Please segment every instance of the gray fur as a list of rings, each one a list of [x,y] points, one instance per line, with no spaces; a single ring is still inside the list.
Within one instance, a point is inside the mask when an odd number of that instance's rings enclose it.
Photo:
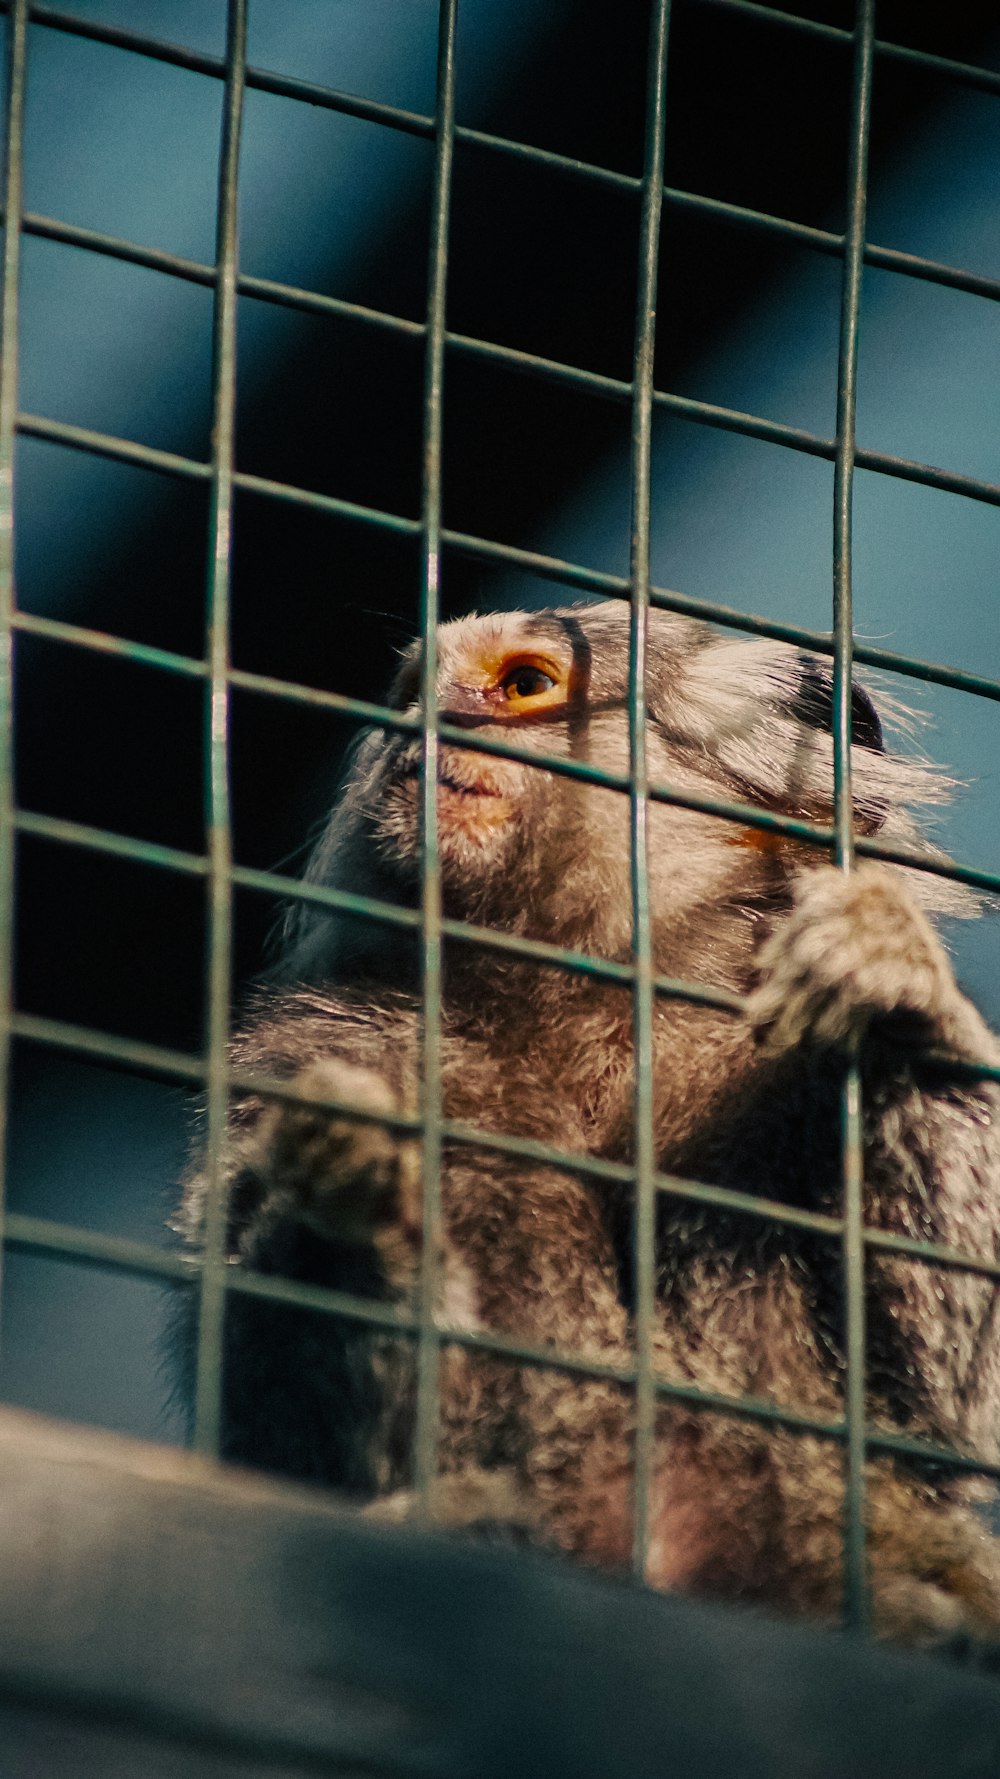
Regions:
[[[656,969],[750,995],[750,1020],[664,998],[654,1008],[654,1124],[660,1168],[795,1204],[837,1210],[839,1052],[863,1037],[867,1222],[997,1258],[998,1117],[994,1086],[958,1082],[921,1062],[927,1043],[993,1062],[999,1048],[957,986],[927,912],[977,914],[977,899],[931,873],[868,865],[846,879],[815,850],[692,811],[657,803],[649,808],[650,887]],[[445,1147],[440,1316],[447,1322],[622,1364],[632,1356],[630,1205],[585,1177],[450,1144]],[[648,1580],[833,1618],[841,1597],[842,1452],[820,1439],[672,1406],[659,1413]],[[628,1161],[632,1147],[631,999],[628,991],[457,942],[446,946],[442,1058],[444,1115],[580,1153]],[[666,1377],[834,1418],[843,1411],[842,1306],[836,1245],[662,1196],[658,1212],[656,1363]],[[632,955],[627,797],[464,749],[442,748],[439,827],[444,903],[449,915],[620,961]],[[249,1098],[233,1112],[231,1250],[239,1263],[412,1305],[420,1260],[420,1154],[379,1127]],[[653,781],[829,822],[833,790],[827,668],[780,644],[734,641],[684,619],[650,613],[648,763]],[[441,1463],[456,1520],[483,1517],[454,1505],[464,1477],[474,1495],[492,1475],[553,1545],[608,1565],[627,1561],[631,1536],[630,1392],[447,1345],[442,1356]],[[233,1298],[227,1327],[227,1454],[383,1498],[409,1481],[413,1354],[407,1343],[285,1309]],[[406,948],[304,904],[290,917],[280,975],[233,1046],[234,1064],[294,1079],[303,1092],[383,1111],[416,1109],[421,1009]],[[628,772],[627,610],[614,605],[462,619],[440,630],[439,708],[448,721],[510,733],[522,745]],[[870,1419],[995,1461],[1000,1430],[1000,1330],[990,1281],[905,1260],[868,1258]],[[872,1590],[878,1631],[918,1643],[1000,1625],[997,1552],[956,1482],[881,1458],[869,1465]],[[420,887],[415,738],[375,731],[363,741],[308,872],[309,880],[412,903]],[[950,782],[920,757],[883,748],[873,707],[860,696],[853,759],[857,830],[925,849],[913,811],[947,797]],[[510,716],[489,663],[540,653],[570,684],[563,706]],[[204,1187],[196,1177],[186,1189],[185,1228],[197,1241]],[[411,650],[397,684],[399,702],[413,697],[416,657]]]

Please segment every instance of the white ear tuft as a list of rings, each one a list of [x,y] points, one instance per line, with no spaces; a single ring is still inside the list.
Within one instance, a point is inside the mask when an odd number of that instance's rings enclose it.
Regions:
[[[829,821],[833,809],[832,672],[830,663],[779,643],[726,639],[691,657],[683,684],[684,716],[696,744],[715,761],[736,792],[748,800],[817,821]],[[912,738],[922,718],[880,685],[873,697],[868,676],[853,685],[851,766],[856,820],[860,831],[941,859],[943,855],[928,841],[914,817],[914,811],[950,801],[957,781],[915,750],[895,751],[892,739]],[[923,906],[941,913],[975,915],[982,909],[975,893],[928,872],[910,871],[907,878]]]

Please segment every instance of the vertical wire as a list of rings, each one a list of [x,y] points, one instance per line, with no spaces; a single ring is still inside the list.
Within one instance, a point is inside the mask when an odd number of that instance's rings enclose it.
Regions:
[[[8,15],[7,96],[5,125],[4,240],[0,294],[0,1236],[4,1213],[13,987],[14,870],[13,722],[14,513],[14,464],[18,394],[18,323],[28,0],[15,0]]]
[[[420,825],[422,865],[422,1061],[419,1105],[422,1132],[423,1242],[420,1284],[414,1465],[414,1481],[421,1513],[428,1517],[437,1459],[440,1343],[436,1322],[438,1256],[441,1237],[441,887],[437,824],[439,748],[437,686],[441,564],[443,395],[449,218],[454,139],[456,0],[441,0],[439,13],[434,168],[429,257],[424,403],[424,442],[422,492],[421,690],[422,706]]]
[[[216,275],[213,326],[213,402],[212,469],[207,583],[206,656],[209,671],[206,776],[208,881],[207,988],[205,1026],[207,1096],[206,1213],[198,1322],[194,1439],[198,1449],[215,1454],[219,1450],[224,1329],[226,1204],[223,1171],[227,1113],[227,1061],[232,942],[232,845],[229,791],[229,605],[235,432],[238,187],[238,165],[245,79],[247,0],[228,0],[226,66],[216,223]]]
[[[833,705],[835,865],[847,874],[854,866],[853,799],[851,777],[851,698],[853,643],[852,580],[852,513],[859,316],[863,268],[872,83],[875,0],[858,0],[855,28],[848,172],[848,211],[845,235],[838,370],[837,441],[834,476],[833,621]],[[859,1053],[854,1045],[848,1059],[842,1090],[841,1125],[844,1233],[842,1255],[846,1329],[846,1476],[844,1533],[844,1615],[847,1626],[861,1632],[868,1627],[868,1599],[865,1540],[866,1374],[865,1279],[862,1142]]]
[[[656,1400],[652,1337],[655,1306],[655,1154],[653,1100],[653,957],[648,868],[648,769],[646,743],[646,666],[650,593],[650,504],[655,328],[660,231],[663,201],[666,77],[670,0],[655,0],[651,11],[645,149],[632,388],[629,682],[630,826],[633,956],[635,975],[633,1010],[634,1092],[636,1399],[635,1458],[633,1501],[633,1568],[640,1580],[645,1576],[648,1542],[650,1493],[655,1444]]]

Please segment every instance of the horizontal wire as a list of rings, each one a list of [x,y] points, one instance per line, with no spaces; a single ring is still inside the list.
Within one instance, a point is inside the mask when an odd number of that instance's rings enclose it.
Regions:
[[[76,1262],[117,1267],[118,1261],[111,1248],[128,1249],[127,1271],[145,1276],[194,1282],[201,1267],[197,1253],[187,1260],[148,1244],[128,1243],[41,1219],[12,1214],[4,1243],[23,1252],[43,1253]],[[420,1319],[395,1306],[326,1287],[305,1284],[232,1266],[224,1274],[226,1291],[339,1317],[416,1339],[421,1331]],[[634,1382],[634,1368],[567,1352],[535,1347],[501,1335],[455,1329],[435,1318],[436,1330],[449,1342],[538,1367],[626,1385]],[[657,1395],[750,1418],[776,1421],[803,1430],[843,1438],[841,1424],[801,1414],[755,1398],[735,1398],[657,1379]]]
[[[864,1232],[865,1245],[874,1251],[904,1258],[912,1258],[945,1268],[991,1279],[1000,1283],[1000,1262],[973,1256],[959,1249],[925,1239],[907,1236],[899,1232],[866,1228]]]
[[[225,58],[124,28],[98,22],[46,5],[32,5],[28,12],[31,23],[220,80],[225,78]],[[355,95],[310,81],[250,66],[246,68],[246,86],[390,128],[429,141],[435,128],[432,116]],[[455,141],[561,169],[613,185],[640,186],[639,177],[623,174],[457,124]],[[875,39],[875,53],[993,94],[1000,94],[1000,74],[989,69],[883,39]],[[852,32],[761,4],[756,0],[698,0],[701,4],[839,44],[850,45]],[[0,16],[9,12],[9,0],[0,0]]]
[[[196,1255],[188,1256],[153,1245],[22,1213],[9,1213],[5,1221],[5,1245],[18,1251],[33,1253],[50,1253],[66,1259],[110,1268],[116,1272],[143,1277],[195,1281],[201,1263]]]
[[[15,830],[28,836],[121,858],[178,873],[205,877],[208,873],[208,857],[176,848],[34,811],[16,810],[14,817]]]
[[[208,871],[208,857],[61,818],[19,809],[14,816],[15,829],[30,836],[189,875],[205,877]],[[310,883],[275,872],[234,864],[230,875],[235,886],[326,908],[365,921],[419,930],[420,918],[418,910],[330,886]],[[445,917],[441,930],[449,939],[626,986],[634,983],[633,967],[553,944]],[[653,981],[659,995],[736,1014],[743,1012],[743,998],[731,991],[660,974]]]
[[[686,809],[823,848],[833,845],[833,825],[807,821],[729,798],[700,794],[661,784],[651,784],[649,794],[655,802]],[[628,776],[576,759],[550,754],[491,735],[441,724],[442,739],[455,746],[621,793],[628,792]],[[1000,874],[869,837],[857,837],[857,850],[865,857],[938,876],[993,893],[1000,893]],[[418,720],[404,712],[334,693],[316,693],[296,688],[305,703],[323,705],[352,718],[413,732]],[[71,838],[70,829],[76,829],[79,844],[101,845],[100,835],[107,838],[106,850],[154,848],[156,843],[142,842],[101,829],[62,823],[62,834],[51,828],[49,838]],[[277,893],[315,898],[316,888],[276,873],[256,873],[260,887],[273,888]],[[286,684],[231,670],[232,683],[272,694]],[[21,627],[65,641],[69,627],[47,620],[31,620]],[[24,811],[23,824],[37,835],[43,832],[41,824],[58,823],[60,819]],[[152,650],[132,657],[147,665]],[[178,863],[177,869],[192,870],[190,863]],[[114,654],[122,651],[105,639]],[[553,961],[557,961],[560,948],[553,948]],[[148,862],[157,862],[150,852]],[[78,643],[79,631],[71,639]]]
[[[810,431],[731,408],[656,390],[654,405],[696,423],[741,434],[832,461],[836,452],[835,441]],[[601,397],[630,402],[632,383],[496,343],[448,331],[445,337],[448,348]],[[107,455],[122,455],[168,474],[207,476],[207,465],[79,427],[24,413],[18,420],[19,431]],[[859,446],[855,459],[860,467],[993,504],[1000,504],[1000,485],[891,453]],[[242,278],[240,292],[316,312],[349,317],[419,338],[424,325],[339,299],[266,280]],[[100,250],[201,283],[214,282],[214,268],[36,216],[36,232]],[[867,256],[872,264],[1000,300],[1000,281],[892,250],[873,247]],[[398,529],[416,531],[416,523],[368,509],[243,473],[235,478],[236,485],[354,515]],[[685,203],[803,238],[802,226],[688,194],[677,194]],[[843,237],[808,229],[809,242],[828,251],[842,252]]]
[[[197,1251],[185,1256],[141,1242],[111,1236],[13,1212],[8,1217],[5,1245],[23,1253],[34,1253],[169,1282],[194,1283],[201,1265]],[[419,1333],[420,1321],[400,1308],[330,1288],[281,1279],[231,1266],[224,1273],[227,1292],[332,1315],[414,1339]],[[656,1394],[663,1403],[680,1402],[697,1410],[780,1425],[792,1430],[838,1441],[846,1439],[845,1423],[806,1414],[753,1396],[737,1397],[656,1377]],[[603,1362],[589,1356],[540,1348],[497,1334],[453,1328],[443,1320],[435,1324],[444,1342],[545,1369],[628,1386],[636,1381],[633,1367]],[[866,1435],[867,1449],[956,1470],[998,1478],[1000,1466],[929,1442],[872,1428]],[[984,1263],[973,1262],[973,1271]]]
[[[1000,73],[992,70],[901,44],[876,41],[876,52],[886,59],[898,61],[937,74],[961,84],[995,95],[1000,94]]]
[[[210,289],[216,282],[215,266],[101,231],[65,222],[42,213],[22,212],[22,231],[33,237],[75,247]],[[401,334],[422,338],[425,324],[311,289],[242,272],[237,275],[237,293],[290,308],[370,323]],[[5,219],[0,205],[0,224]]]
[[[85,427],[30,413],[18,414],[18,433],[182,478],[209,481],[211,472],[208,463]],[[696,423],[773,443],[830,461],[835,457],[835,441],[804,430],[733,409],[664,392],[654,392],[655,405]],[[417,520],[243,471],[234,475],[235,487],[312,510],[355,520],[411,538],[420,532]],[[858,466],[996,506],[1000,504],[1000,484],[881,451],[858,447],[854,458]],[[559,373],[563,380],[626,400],[630,384],[509,349],[489,346],[484,350],[527,372]],[[445,544],[499,560],[513,560],[531,554],[447,529],[441,534]],[[566,564],[558,566],[557,578],[590,588],[610,580],[618,591],[620,578]]]
[[[360,721],[403,733],[419,733],[420,721],[417,715],[353,696],[309,687],[258,673],[234,668],[229,675],[231,686],[267,697],[276,697],[329,710],[355,721]]]
[[[987,1477],[996,1480],[1000,1479],[1000,1466],[995,1462],[982,1462],[968,1454],[962,1454],[930,1442],[898,1434],[871,1432],[866,1433],[867,1450],[918,1460],[924,1463]]]
[[[76,425],[22,412],[17,418],[17,429],[20,434],[50,442],[67,445],[91,454],[129,463],[183,479],[191,479],[209,482],[212,474],[210,464],[186,456]]]
[[[1000,94],[1000,73],[975,64],[970,64],[928,51],[882,39],[876,39],[873,46],[876,56],[903,62],[994,94]],[[699,0],[700,4],[738,15],[744,15],[763,23],[787,28],[798,33],[849,46],[854,38],[851,30],[814,20],[763,4],[758,0]]]
[[[653,391],[654,407],[701,425],[771,443],[831,462],[836,458],[836,440],[805,429],[702,400],[663,391]],[[450,336],[450,344],[475,356],[503,363],[517,370],[600,396],[625,402],[631,398],[631,383],[515,349],[460,336]],[[996,505],[1000,503],[1000,484],[872,448],[858,446],[854,458],[859,467]]]
[[[735,799],[690,792],[679,787],[653,782],[648,791],[653,802],[709,816],[826,850],[834,844],[834,827],[773,811]],[[442,723],[441,738],[448,744],[603,789],[625,794],[628,790],[628,775],[572,758],[559,756]],[[152,863],[169,863],[154,854],[175,852],[178,870],[202,869],[186,862],[199,857],[105,830],[34,812],[19,812],[15,821],[36,835],[121,853]],[[905,846],[858,835],[855,847],[864,857],[918,871],[995,894],[1000,893],[1000,873],[967,865]],[[262,887],[292,898],[323,901],[331,892],[280,873],[255,871],[247,887]],[[552,946],[548,961],[558,962],[563,955],[562,948]],[[234,881],[238,881],[247,868],[234,866]],[[363,897],[358,910],[363,913],[368,899]],[[462,931],[471,930],[465,922],[456,925]]]
[[[13,1025],[14,1034],[22,1040],[111,1063],[131,1071],[201,1086],[207,1072],[203,1058],[34,1015],[16,1013]],[[746,1192],[657,1171],[654,1178],[658,1192],[670,1199],[720,1209],[781,1227],[794,1227],[822,1237],[838,1237],[844,1226],[840,1218]],[[581,1152],[566,1151],[531,1138],[482,1129],[462,1121],[446,1120],[443,1126],[445,1140],[464,1149],[477,1148],[614,1185],[633,1186],[636,1172],[628,1164]],[[228,1075],[231,1091],[324,1111],[349,1120],[375,1123],[405,1136],[420,1135],[421,1121],[414,1115],[373,1113],[331,1096],[319,1097],[296,1088],[294,1081],[230,1068]],[[865,1243],[884,1254],[1000,1279],[1000,1262],[893,1231],[866,1227]],[[1000,1078],[1000,1069],[992,1068],[992,1078]]]
[[[19,610],[12,617],[14,628],[46,639],[196,678],[207,673],[203,660],[61,620]],[[231,684],[242,689],[331,711],[335,714],[399,730],[417,730],[420,720],[382,704],[246,670],[230,669]],[[653,600],[659,607],[824,654],[832,651],[831,633],[781,623],[726,605],[654,587]],[[853,653],[863,664],[996,701],[1000,700],[1000,680],[857,642]],[[531,569],[555,579],[561,567],[572,571],[575,565],[510,546],[494,545],[453,533],[453,547],[502,550],[505,559]],[[625,598],[625,578],[593,573],[601,582],[600,593],[613,598]]]
[[[96,1029],[23,1012],[16,1012],[13,1017],[14,1035],[23,1040],[115,1065],[127,1071],[158,1079],[174,1080],[197,1086],[203,1083],[206,1072],[205,1064],[198,1056],[140,1040],[123,1038]]]
[[[29,7],[29,18],[33,24],[132,53],[217,80],[226,79],[225,57],[204,52],[181,44],[90,19],[40,3]],[[430,137],[433,127],[432,117],[378,101],[369,100],[314,82],[247,65],[245,72],[245,86],[379,124],[416,136]],[[0,16],[8,11],[8,0],[0,0]]]
[[[30,236],[75,247],[209,288],[215,284],[215,266],[36,212],[23,212],[21,229]],[[673,208],[713,218],[731,225],[794,243],[832,257],[843,256],[844,234],[787,219],[749,207],[670,186],[664,188],[665,201]],[[240,295],[309,313],[353,320],[417,339],[424,335],[425,322],[399,316],[353,301],[273,279],[241,272],[236,283]],[[917,254],[869,243],[864,248],[865,264],[993,300],[1000,300],[1000,279]],[[502,352],[503,348],[448,331],[445,337],[449,346],[472,345],[485,352]],[[567,160],[570,170],[599,175],[604,170]],[[613,176],[628,188],[638,190],[639,181],[624,175]],[[562,164],[563,157],[549,155],[549,159]]]
[[[48,1252],[64,1258],[169,1279],[189,1279],[199,1259],[34,1218],[10,1216],[9,1243],[23,1250]],[[17,1036],[197,1083],[203,1079],[204,1067],[184,1054],[26,1015],[16,1015],[13,1028]],[[420,1321],[403,1318],[394,1308],[338,1292],[259,1276],[234,1267],[225,1274],[226,1289],[332,1313],[417,1336]],[[751,1398],[734,1398],[656,1379],[657,1397],[843,1440],[845,1424],[825,1421]],[[657,1176],[657,1188],[672,1195],[835,1236],[841,1221],[699,1183]],[[486,1334],[457,1331],[441,1325],[442,1337],[454,1343],[549,1368],[627,1384],[634,1381],[630,1369],[599,1364],[586,1357],[540,1349]],[[565,1170],[617,1179],[631,1177],[629,1168],[584,1157],[563,1156],[543,1145],[446,1124],[444,1138],[561,1166]],[[997,1277],[1000,1266],[956,1250],[882,1231],[865,1230],[865,1243],[881,1252]],[[896,1435],[872,1432],[867,1437],[868,1448],[979,1474],[998,1476],[998,1467],[931,1444]],[[269,1097],[332,1107],[351,1117],[361,1116],[354,1107],[309,1099],[289,1084],[233,1075],[233,1085],[244,1091],[266,1091]],[[417,1121],[399,1118],[377,1120],[407,1130]]]
[[[454,531],[445,531],[445,541],[461,553],[520,569],[530,574],[612,598],[627,599],[629,586],[626,578],[540,553]],[[783,623],[727,605],[656,586],[651,589],[651,600],[658,608],[699,618],[705,621],[829,655],[833,652],[832,633]],[[1000,679],[976,674],[860,642],[855,643],[854,657],[866,665],[1000,701]]]
[[[202,659],[163,649],[89,627],[20,610],[14,614],[14,628],[32,636],[186,677],[204,677],[207,672],[206,662]]]
[[[667,186],[665,190],[666,201],[675,208],[708,215],[754,232],[768,234],[814,250],[831,257],[841,257],[844,250],[844,234],[794,221],[748,207]],[[1000,299],[1000,279],[902,250],[866,242],[863,251],[864,262],[871,266],[994,300]]]

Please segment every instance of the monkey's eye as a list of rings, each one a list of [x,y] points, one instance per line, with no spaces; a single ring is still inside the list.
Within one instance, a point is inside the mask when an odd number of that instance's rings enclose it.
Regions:
[[[498,720],[520,719],[532,720],[562,714],[565,710],[569,695],[569,674],[567,669],[546,652],[510,652],[495,659],[488,666],[489,677],[482,694]]]
[[[510,669],[499,682],[508,701],[525,700],[540,696],[554,689],[557,683],[555,678],[539,667],[525,664]]]

